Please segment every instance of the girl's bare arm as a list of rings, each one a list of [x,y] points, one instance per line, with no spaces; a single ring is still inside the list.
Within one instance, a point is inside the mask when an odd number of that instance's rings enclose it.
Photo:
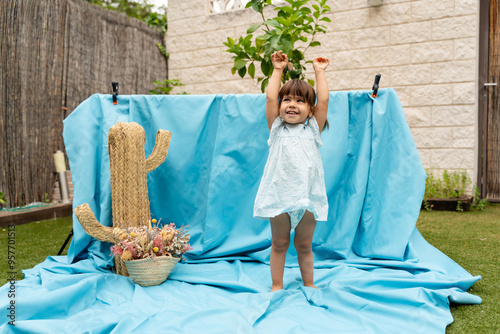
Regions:
[[[314,114],[318,124],[320,132],[321,132],[326,122],[327,114],[328,110],[329,92],[327,81],[325,73],[325,70],[329,64],[329,59],[321,57],[316,57],[313,62],[313,67],[315,71],[317,100],[316,107]]]
[[[270,79],[266,92],[266,116],[269,129],[271,129],[272,125],[275,120],[279,115],[279,108],[278,97],[281,84],[281,80],[284,68],[287,66],[287,56],[280,51],[273,54],[271,58],[274,68],[273,72]]]

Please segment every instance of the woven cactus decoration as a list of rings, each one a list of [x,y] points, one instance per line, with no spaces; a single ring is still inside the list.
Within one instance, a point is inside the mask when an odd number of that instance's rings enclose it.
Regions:
[[[150,155],[146,160],[144,147],[146,139],[144,129],[137,123],[118,122],[110,129],[108,137],[108,146],[110,165],[112,208],[113,226],[124,228],[147,225],[151,219],[147,183],[147,173],[157,168],[166,158],[171,138],[171,132],[164,130],[157,130],[155,147]],[[104,226],[97,221],[88,204],[82,204],[75,209],[75,213],[85,231],[90,235],[101,241],[112,242],[124,239],[113,228]],[[116,273],[127,276],[129,275],[121,258],[115,256]]]

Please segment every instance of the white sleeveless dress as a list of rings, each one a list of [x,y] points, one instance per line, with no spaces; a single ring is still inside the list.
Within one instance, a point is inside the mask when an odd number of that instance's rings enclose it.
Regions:
[[[325,187],[323,167],[319,149],[322,145],[318,124],[314,116],[310,118],[306,124],[286,124],[279,115],[272,125],[268,142],[270,147],[269,154],[255,201],[254,210],[254,218],[267,220],[282,213],[304,209],[313,213],[316,221],[326,221],[328,213],[328,204]]]

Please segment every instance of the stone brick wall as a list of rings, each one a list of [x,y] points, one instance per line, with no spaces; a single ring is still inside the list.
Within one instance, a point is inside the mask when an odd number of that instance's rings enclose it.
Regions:
[[[381,7],[369,7],[366,0],[328,0],[332,10],[327,34],[318,36],[323,45],[310,50],[306,56],[311,59],[318,55],[328,56],[331,61],[327,74],[330,90],[371,90],[375,74],[382,73],[381,87],[393,87],[398,93],[425,167],[437,171],[444,170],[467,169],[471,177],[475,176],[476,157],[477,71],[478,19],[479,5],[477,0],[385,0]],[[234,93],[260,93],[260,88],[254,81],[231,74],[232,59],[223,43],[229,36],[233,38],[244,34],[249,25],[260,21],[260,16],[250,9],[233,11],[220,14],[209,14],[205,0],[170,0],[168,10],[167,48],[170,53],[169,68],[169,77],[180,79],[186,86],[176,90],[196,94]]]

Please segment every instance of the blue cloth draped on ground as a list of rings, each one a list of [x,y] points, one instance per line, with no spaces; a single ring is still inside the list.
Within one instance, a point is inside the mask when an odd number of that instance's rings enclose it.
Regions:
[[[290,246],[284,278],[285,289],[272,294],[269,267],[271,236],[269,223],[252,217],[254,200],[268,153],[264,95],[148,96],[119,96],[119,105],[113,105],[111,95],[94,95],[81,104],[64,122],[64,137],[75,189],[74,206],[87,202],[100,222],[111,227],[111,199],[107,135],[110,127],[119,121],[138,122],[146,131],[146,156],[152,152],[157,129],[171,130],[172,140],[166,161],[147,176],[152,215],[163,222],[189,225],[193,250],[184,262],[177,264],[167,282],[155,287],[145,288],[133,284],[130,278],[111,274],[110,244],[99,242],[87,235],[74,216],[74,236],[67,257],[52,257],[25,273],[26,278],[16,283],[16,326],[1,325],[2,333],[177,333],[442,333],[452,320],[448,303],[478,304],[481,299],[466,292],[480,277],[474,277],[423,239],[415,226],[425,186],[425,173],[395,90],[384,88],[374,100],[368,91],[330,92],[329,129],[323,132],[322,156],[329,202],[328,222],[318,222],[313,242],[316,290],[302,286],[294,248]],[[3,311],[8,306],[7,285],[1,288]]]

